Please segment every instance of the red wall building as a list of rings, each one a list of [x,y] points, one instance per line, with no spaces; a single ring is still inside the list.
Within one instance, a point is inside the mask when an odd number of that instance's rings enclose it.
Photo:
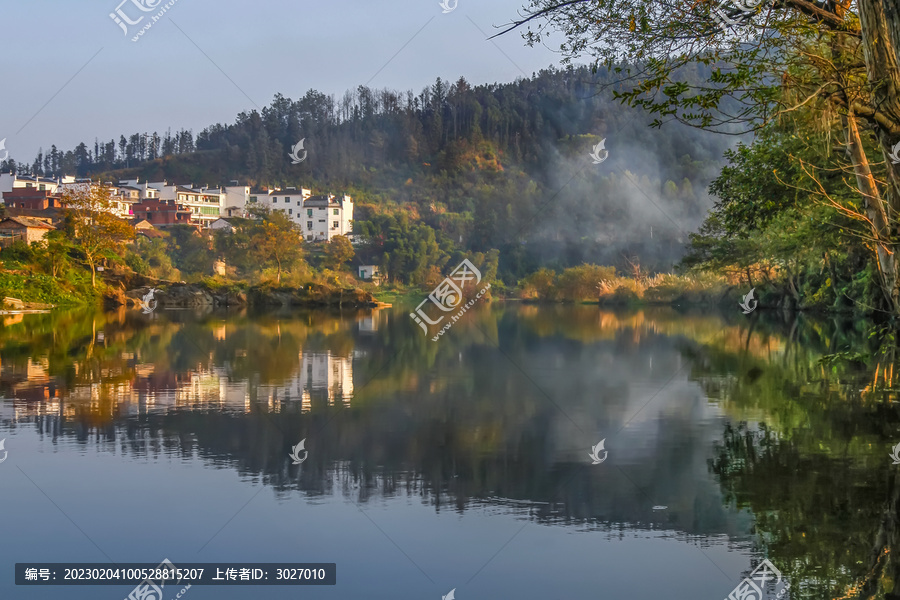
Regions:
[[[40,190],[32,188],[14,188],[13,190],[3,193],[3,200],[6,207],[34,210],[45,210],[49,208],[61,208],[61,196],[53,193],[47,190]]]
[[[140,202],[133,205],[132,210],[132,216],[136,219],[145,219],[156,227],[163,227],[171,225],[184,224],[191,224],[191,211],[178,204],[173,200],[145,199]]]

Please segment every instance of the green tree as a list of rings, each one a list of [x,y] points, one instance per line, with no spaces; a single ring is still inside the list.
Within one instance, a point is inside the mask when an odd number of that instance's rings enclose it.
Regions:
[[[525,15],[510,27],[529,26],[525,36],[530,43],[540,43],[548,28],[561,31],[566,39],[561,48],[567,61],[590,53],[598,67],[617,73],[629,86],[614,93],[627,104],[641,107],[657,117],[655,125],[674,119],[703,128],[733,133],[737,127],[755,131],[777,118],[802,108],[815,110],[827,129],[840,121],[846,147],[848,172],[853,174],[880,279],[880,285],[891,311],[900,315],[900,239],[896,215],[900,214],[900,162],[888,160],[900,138],[900,41],[900,17],[895,0],[838,0],[822,3],[805,0],[788,0],[760,5],[749,17],[736,7],[723,9],[717,2],[700,2],[675,8],[661,0],[530,0]],[[706,81],[690,81],[682,77],[682,69],[688,65],[704,74]],[[877,159],[865,151],[865,136],[872,134],[877,140]],[[740,20],[742,27],[719,27],[724,18]]]
[[[170,255],[175,267],[181,271],[195,275],[207,275],[211,273],[213,258],[210,240],[199,232],[195,227],[188,225],[175,225],[167,229]]]
[[[325,263],[329,268],[337,270],[345,263],[350,260],[355,256],[355,252],[351,243],[347,236],[340,235],[333,237],[324,247]]]

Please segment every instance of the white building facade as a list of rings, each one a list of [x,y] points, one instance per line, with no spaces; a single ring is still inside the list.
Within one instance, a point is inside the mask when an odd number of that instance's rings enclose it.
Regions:
[[[191,212],[191,221],[205,227],[225,215],[226,193],[218,188],[196,188],[170,184],[164,182],[149,182],[148,185],[159,191],[159,200],[173,200]]]
[[[278,210],[284,213],[301,228],[304,240],[313,242],[328,241],[339,235],[350,236],[352,232],[353,212],[354,208],[352,198],[346,195],[338,197],[331,194],[313,196],[311,190],[304,188],[287,188],[273,190],[255,191],[250,194],[249,201],[251,205],[255,203],[270,210]]]

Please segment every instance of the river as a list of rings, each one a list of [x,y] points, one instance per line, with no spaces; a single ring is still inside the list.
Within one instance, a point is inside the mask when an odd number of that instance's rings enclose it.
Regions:
[[[782,573],[765,598],[832,598],[871,578],[872,559],[896,533],[881,530],[886,504],[897,496],[896,469],[889,452],[900,439],[891,355],[879,354],[869,325],[760,312],[749,315],[655,308],[616,311],[590,306],[539,306],[497,302],[472,311],[436,342],[422,333],[403,308],[358,312],[294,311],[261,314],[176,311],[66,312],[0,316],[0,438],[8,455],[0,467],[0,598],[124,599],[134,586],[30,587],[13,585],[11,570],[16,562],[176,563],[297,562],[337,563],[336,587],[191,587],[188,600],[247,598],[440,598],[455,589],[455,598],[723,600],[764,557]]]

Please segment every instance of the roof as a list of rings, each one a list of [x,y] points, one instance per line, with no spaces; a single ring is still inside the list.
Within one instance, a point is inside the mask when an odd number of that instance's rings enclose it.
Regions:
[[[139,219],[134,222],[133,225],[136,228],[147,228],[152,229],[154,227],[151,222],[146,219]]]
[[[316,195],[318,196],[313,196],[304,200],[304,206],[331,206],[340,207],[341,203],[336,197],[323,195]]]
[[[0,224],[10,221],[14,222],[22,226],[30,228],[42,228],[52,230],[56,228],[41,219],[32,217],[22,216],[12,216],[0,220]]]
[[[45,209],[37,209],[15,208],[7,206],[6,209],[7,216],[12,217],[35,217],[46,221],[48,218],[53,224],[62,221],[65,215],[63,209],[57,207],[53,207]]]

